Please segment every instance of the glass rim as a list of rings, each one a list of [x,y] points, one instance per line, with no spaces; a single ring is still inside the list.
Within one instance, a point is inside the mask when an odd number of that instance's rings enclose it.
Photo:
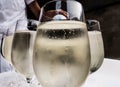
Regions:
[[[98,20],[94,19],[86,19],[86,23],[88,27],[88,31],[95,31],[93,30],[101,31],[100,26],[100,22]],[[93,27],[97,26],[98,26],[98,29],[94,29],[92,30],[89,28]],[[93,22],[95,24],[89,24]]]
[[[83,7],[81,3],[75,0],[54,0],[50,1],[44,4],[41,8],[40,16],[39,17],[39,22],[41,20],[42,16],[46,18],[48,18],[47,21],[56,20],[58,19],[54,19],[49,16],[46,16],[44,13],[44,8],[48,5],[52,3],[62,1],[67,3],[68,2],[74,2],[80,4],[83,10],[83,8]],[[59,9],[55,9],[56,13],[57,12],[62,12],[59,10],[62,10],[60,7]],[[65,15],[66,19],[59,19],[59,22],[61,20],[72,20],[70,18],[68,19],[67,18]],[[54,10],[54,9],[50,9],[53,10]],[[59,14],[61,13],[57,13]],[[65,10],[63,10],[63,11],[64,11]],[[66,10],[66,12],[67,12],[67,11]],[[84,12],[85,11],[83,11],[83,12]],[[41,16],[41,14],[42,14],[42,15]]]
[[[94,24],[90,26],[96,25],[97,22],[97,24],[101,24],[100,23],[98,20],[94,19],[86,19],[86,20],[89,24],[89,21],[92,22],[96,23]]]
[[[25,23],[24,25],[24,20],[22,19],[18,19],[16,24],[15,31],[16,32],[18,30],[29,30],[33,31],[31,30],[35,31],[37,28],[37,27],[41,22],[37,20],[33,19],[29,19],[25,20],[26,25]]]

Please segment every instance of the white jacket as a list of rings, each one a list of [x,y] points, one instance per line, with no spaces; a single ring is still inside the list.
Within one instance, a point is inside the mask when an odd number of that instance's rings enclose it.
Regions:
[[[0,0],[0,34],[4,34],[2,33],[6,34],[7,33],[8,35],[14,33],[16,26],[17,21],[20,20],[24,20],[20,22],[20,25],[26,26],[27,24],[26,8],[26,4],[29,4],[33,1],[35,0]],[[11,65],[7,63],[5,59],[2,58],[1,53],[0,56],[0,72],[3,72],[11,70],[13,68],[10,66]],[[1,39],[2,37],[1,36],[3,35],[0,35],[0,45],[1,43]],[[1,50],[1,46],[0,48]]]

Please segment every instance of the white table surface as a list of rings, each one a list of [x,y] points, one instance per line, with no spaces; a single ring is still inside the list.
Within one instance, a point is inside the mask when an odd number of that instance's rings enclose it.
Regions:
[[[89,75],[86,81],[83,85],[82,87],[120,87],[120,60],[106,59],[104,59],[104,61],[100,69],[92,74]],[[28,85],[30,84],[26,83],[26,80],[19,74],[15,72],[8,72],[4,73],[1,73],[0,76],[0,87],[40,87],[42,86],[37,86],[34,84]]]
[[[106,59],[104,59],[104,61],[102,65],[99,70],[95,72],[88,76],[87,80],[86,81],[83,86],[84,87],[120,87],[120,60]]]

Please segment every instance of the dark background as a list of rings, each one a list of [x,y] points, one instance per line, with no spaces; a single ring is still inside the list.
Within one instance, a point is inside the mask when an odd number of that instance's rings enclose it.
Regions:
[[[101,29],[103,37],[104,44],[105,50],[105,57],[110,58],[116,58],[114,59],[120,58],[120,0],[76,0],[82,3],[84,8],[85,12],[86,19],[95,19],[99,21],[100,21]],[[31,19],[35,19],[34,15],[33,15],[29,9],[30,8],[27,8],[28,18]],[[38,0],[39,5],[42,7],[46,2],[51,1],[49,0]]]

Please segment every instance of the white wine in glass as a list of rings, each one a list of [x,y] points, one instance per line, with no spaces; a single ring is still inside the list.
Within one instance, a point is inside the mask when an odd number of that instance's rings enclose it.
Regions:
[[[97,71],[101,66],[103,62],[104,58],[104,47],[102,35],[100,28],[100,25],[98,21],[96,20],[87,20],[88,24],[88,33],[90,42],[91,56],[91,68],[90,69],[91,73]]]
[[[5,36],[7,37],[3,38],[2,45],[2,54],[7,61],[12,64],[11,61],[11,51],[12,47],[13,35],[9,36]]]
[[[69,21],[66,20],[62,21],[52,21],[41,24],[38,28],[34,46],[33,57],[33,63],[34,69],[36,76],[43,87],[80,87],[84,82],[88,75],[90,66],[90,53],[88,37],[86,25],[85,23],[77,21]]]

